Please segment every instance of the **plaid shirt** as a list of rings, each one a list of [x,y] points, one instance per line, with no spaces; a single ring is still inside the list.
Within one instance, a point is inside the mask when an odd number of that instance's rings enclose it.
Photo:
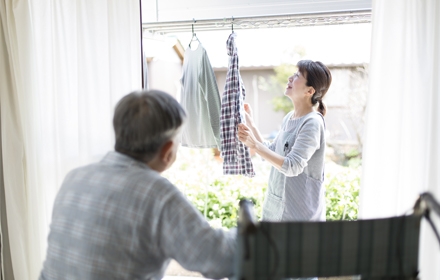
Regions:
[[[221,150],[223,161],[223,173],[226,175],[244,175],[250,177],[255,176],[250,156],[249,148],[245,146],[242,142],[238,140],[237,132],[239,123],[245,123],[244,103],[245,93],[245,89],[239,71],[239,62],[235,40],[236,34],[233,32],[229,37],[227,41],[227,48],[229,59],[229,66],[225,85],[225,89],[222,97],[221,118],[220,128]]]
[[[54,203],[53,214],[48,241],[47,254],[40,280],[51,279],[161,279],[171,258],[175,259],[186,269],[199,272],[210,278],[221,278],[231,276],[233,272],[235,248],[235,231],[224,232],[220,229],[213,229],[199,212],[174,185],[143,163],[116,152],[109,152],[101,162],[73,170],[66,177]]]

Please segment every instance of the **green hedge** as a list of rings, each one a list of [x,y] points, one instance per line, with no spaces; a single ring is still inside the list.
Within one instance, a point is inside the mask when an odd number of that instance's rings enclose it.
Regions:
[[[359,193],[361,169],[360,162],[356,164],[350,164],[355,162],[359,159],[354,159],[349,161],[349,166],[347,167],[339,165],[333,162],[326,162],[326,177],[325,181],[326,191],[326,220],[356,220],[358,216]]]
[[[254,156],[252,160],[257,177],[249,178],[242,176],[226,176],[222,174],[222,164],[220,159],[214,156],[213,150],[207,149],[192,149],[181,147],[176,161],[172,168],[162,174],[180,189],[202,214],[206,216],[211,225],[218,228],[230,228],[236,226],[239,199],[246,198],[254,200],[256,216],[261,218],[261,210],[270,170],[270,164]],[[325,182],[326,188],[327,220],[353,220],[357,219],[360,175],[360,165],[347,167],[328,161],[326,165],[326,175]]]

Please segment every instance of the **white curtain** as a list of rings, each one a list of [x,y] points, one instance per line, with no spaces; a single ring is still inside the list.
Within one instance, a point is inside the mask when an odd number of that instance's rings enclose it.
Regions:
[[[365,142],[363,154],[363,172],[360,199],[360,215],[363,219],[401,215],[411,209],[419,194],[428,191],[434,194],[440,200],[440,0],[386,0],[388,1],[373,1],[372,43],[370,73],[370,90],[368,98]],[[423,222],[421,236],[420,264],[421,280],[440,279],[440,247],[427,223]],[[440,227],[439,219],[435,219],[436,225]]]
[[[114,139],[112,128],[112,117],[115,104],[125,94],[141,87],[140,13],[138,0],[86,0],[64,1],[38,0],[0,0],[0,84],[1,128],[6,207],[14,280],[37,279],[46,253],[46,243],[54,198],[66,173],[75,167],[99,160],[108,151],[113,149]]]

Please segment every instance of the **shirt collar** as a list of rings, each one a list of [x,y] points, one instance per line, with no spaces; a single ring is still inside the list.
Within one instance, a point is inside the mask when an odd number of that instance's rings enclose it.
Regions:
[[[232,56],[237,55],[237,48],[235,43],[236,33],[232,32],[234,33],[231,33],[228,39],[226,44],[227,50],[227,52],[228,56]]]

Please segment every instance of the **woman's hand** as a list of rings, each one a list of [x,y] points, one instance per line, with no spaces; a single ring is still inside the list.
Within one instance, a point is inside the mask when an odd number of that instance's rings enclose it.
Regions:
[[[256,151],[256,153],[269,162],[276,168],[280,170],[282,166],[284,161],[284,157],[272,151],[268,148],[262,144],[262,141],[257,140],[252,130],[246,125],[242,123],[238,125],[238,139],[246,146]]]
[[[250,148],[255,149],[255,147],[259,142],[254,135],[251,129],[246,125],[242,123],[238,125],[238,139],[245,145]]]
[[[246,124],[249,126],[253,126],[253,112],[251,106],[250,107],[249,103],[245,103],[244,106],[245,114]]]

